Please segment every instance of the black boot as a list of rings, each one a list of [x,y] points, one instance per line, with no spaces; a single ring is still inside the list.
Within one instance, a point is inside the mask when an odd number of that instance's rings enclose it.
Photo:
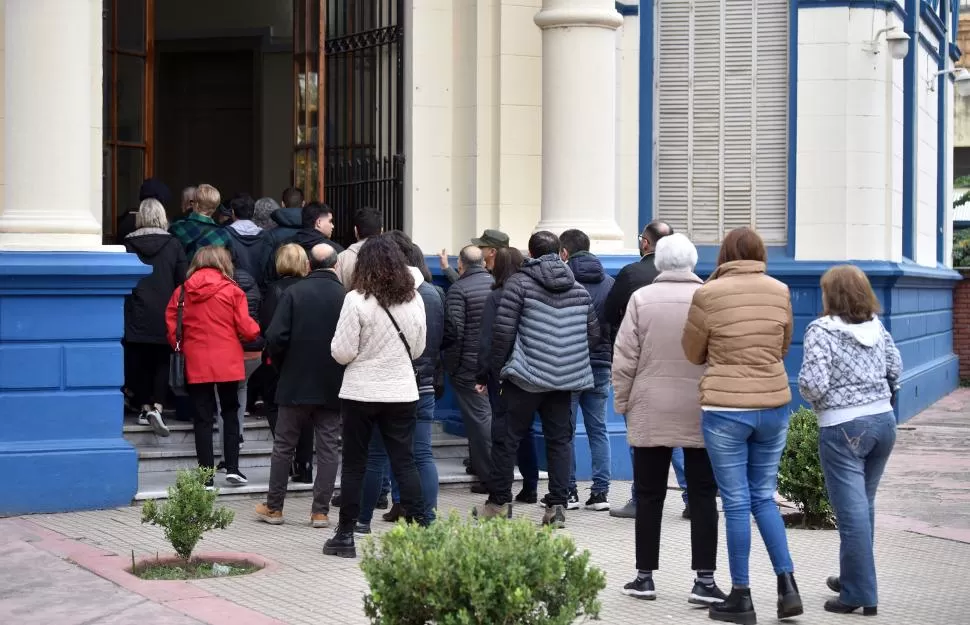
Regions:
[[[400,503],[395,503],[388,512],[382,515],[382,519],[387,522],[394,523],[404,517],[405,511],[403,507]]]
[[[757,623],[756,615],[751,598],[750,588],[741,589],[733,588],[724,603],[711,605],[709,609],[709,617],[713,620],[741,625],[753,625]]]
[[[331,539],[327,540],[323,548],[323,554],[336,556],[346,558],[355,558],[356,556],[353,527],[348,528],[338,527],[335,534]]]
[[[803,608],[796,582],[792,573],[784,573],[777,576],[778,604],[778,619],[784,619],[797,616],[803,614]]]
[[[843,614],[848,614],[857,610],[862,606],[854,606],[842,603],[838,598],[827,600],[824,605],[824,609],[829,612]],[[862,607],[863,615],[866,616],[873,616],[877,615],[877,606],[870,606],[868,607]]]

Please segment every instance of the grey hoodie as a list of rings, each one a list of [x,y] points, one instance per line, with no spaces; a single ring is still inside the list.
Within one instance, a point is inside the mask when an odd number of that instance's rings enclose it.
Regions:
[[[837,317],[822,317],[812,322],[806,330],[803,343],[804,356],[798,379],[800,393],[818,414],[820,427],[837,425],[858,417],[891,411],[890,398],[891,394],[890,385],[895,385],[901,375],[902,365],[900,354],[891,336],[877,317],[860,324],[849,324]]]

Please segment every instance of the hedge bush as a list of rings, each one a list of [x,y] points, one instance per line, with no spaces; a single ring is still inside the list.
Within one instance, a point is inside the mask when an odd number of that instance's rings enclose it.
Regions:
[[[579,553],[571,537],[536,528],[529,520],[500,518],[478,523],[466,523],[453,513],[424,529],[416,525],[398,524],[380,539],[372,538],[364,542],[361,567],[370,586],[370,594],[365,597],[365,613],[375,625],[569,625],[582,615],[596,619],[601,608],[596,596],[605,586],[605,573],[589,565],[589,552]]]
[[[168,501],[162,505],[153,500],[146,501],[142,509],[142,523],[149,523],[163,527],[166,539],[171,543],[176,554],[185,561],[189,560],[192,552],[204,533],[213,529],[225,529],[234,520],[234,512],[226,508],[214,509],[218,491],[206,489],[205,483],[213,477],[214,471],[210,468],[199,468],[191,470],[182,470],[178,471],[175,485],[168,488]]]
[[[815,527],[831,527],[833,523],[833,512],[827,496],[824,477],[819,457],[819,428],[816,415],[812,410],[803,407],[791,415],[786,448],[781,457],[778,479],[778,490],[781,495],[796,505],[804,515],[804,525]]]

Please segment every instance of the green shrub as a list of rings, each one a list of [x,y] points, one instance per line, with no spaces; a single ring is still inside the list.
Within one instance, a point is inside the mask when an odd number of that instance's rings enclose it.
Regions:
[[[781,458],[778,479],[778,490],[781,495],[796,505],[804,515],[804,525],[816,527],[828,527],[832,525],[833,514],[827,495],[822,468],[819,457],[819,429],[816,415],[812,410],[802,407],[791,416],[786,447]]]
[[[375,625],[569,625],[581,614],[596,619],[601,608],[596,596],[605,586],[605,574],[589,564],[589,552],[578,553],[572,538],[537,527],[529,520],[500,518],[478,523],[466,523],[453,513],[426,528],[400,523],[379,539],[365,541],[361,566],[370,587],[370,594],[365,597],[365,613]]]
[[[215,475],[211,468],[198,468],[191,470],[182,470],[177,473],[176,484],[168,488],[168,501],[164,504],[159,504],[154,500],[146,501],[142,509],[142,523],[151,523],[162,527],[166,538],[171,544],[177,555],[184,560],[189,561],[192,552],[204,533],[213,529],[225,529],[234,520],[234,513],[226,508],[215,509],[217,491],[205,489],[205,483]]]

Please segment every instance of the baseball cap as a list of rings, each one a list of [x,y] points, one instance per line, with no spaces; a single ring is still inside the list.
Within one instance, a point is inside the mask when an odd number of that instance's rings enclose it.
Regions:
[[[497,248],[505,248],[509,247],[509,236],[503,232],[495,229],[486,229],[480,237],[471,239],[471,244],[480,247]]]

